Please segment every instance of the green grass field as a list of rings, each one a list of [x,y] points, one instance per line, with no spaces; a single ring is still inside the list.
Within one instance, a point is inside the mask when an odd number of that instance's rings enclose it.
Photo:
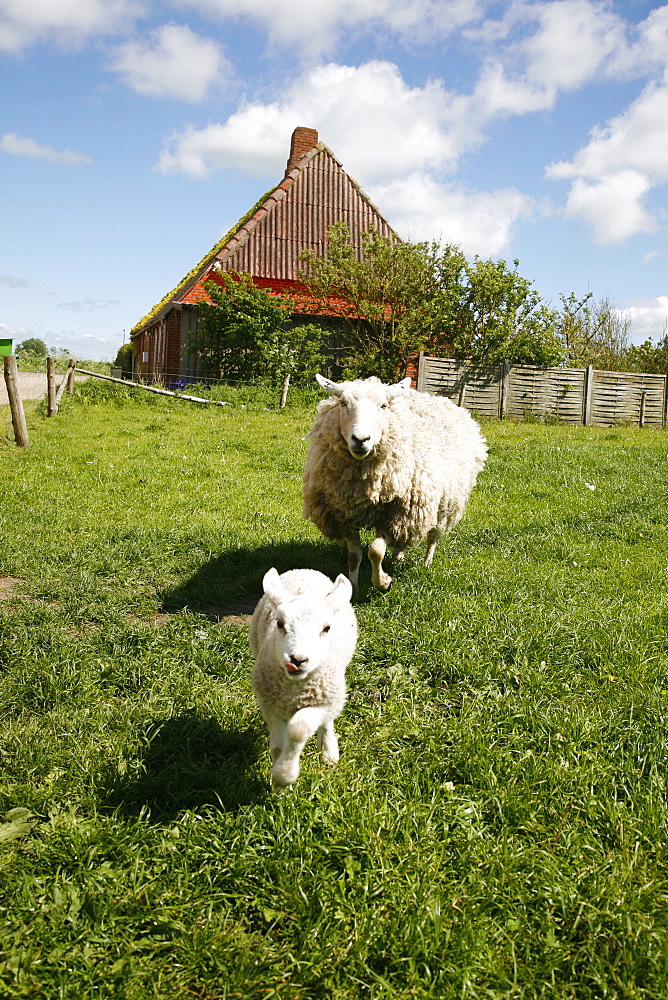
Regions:
[[[29,409],[30,449],[14,447],[7,408],[0,410],[0,922],[0,997],[53,999],[283,998],[287,1000],[548,998],[552,1000],[664,1000],[668,993],[668,735],[668,435],[650,429],[488,424],[490,457],[464,519],[439,549],[431,571],[421,567],[422,550],[411,550],[387,597],[370,590],[366,559],[357,606],[361,640],[349,674],[349,702],[337,725],[342,755],[337,769],[323,769],[311,740],[298,784],[281,795],[270,792],[267,732],[251,692],[247,621],[267,567],[313,566],[333,576],[346,565],[342,552],[301,519],[301,474],[314,404],[293,403],[282,413],[239,395],[231,408],[203,407],[99,384],[81,387],[52,420],[37,406]]]

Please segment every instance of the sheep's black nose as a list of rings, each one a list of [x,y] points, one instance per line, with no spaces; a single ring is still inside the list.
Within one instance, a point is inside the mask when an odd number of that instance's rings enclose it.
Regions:
[[[308,661],[308,657],[300,658],[291,655],[289,662],[296,667],[299,668]]]

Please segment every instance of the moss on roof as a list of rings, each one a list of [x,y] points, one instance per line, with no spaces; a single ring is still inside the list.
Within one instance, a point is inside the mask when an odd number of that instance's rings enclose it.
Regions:
[[[170,301],[177,297],[183,290],[206,266],[224,247],[229,240],[236,234],[241,227],[245,225],[278,187],[274,186],[260,198],[250,210],[227,232],[202,259],[179,283],[179,284],[161,299],[130,331],[130,337],[150,323]]]

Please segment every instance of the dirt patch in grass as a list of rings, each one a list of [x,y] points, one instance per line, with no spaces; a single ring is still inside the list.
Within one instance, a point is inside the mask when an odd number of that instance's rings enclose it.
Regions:
[[[19,579],[10,577],[0,576],[0,600],[7,599],[11,597],[21,582]]]
[[[198,609],[194,609],[196,613],[203,614],[212,622],[223,622],[227,624],[245,625],[249,623],[259,598],[249,597],[239,597],[221,606],[208,605]]]
[[[250,622],[254,610],[259,598],[251,597],[239,597],[223,605],[206,605],[199,607],[192,607],[187,610],[204,617],[211,623],[216,624],[220,623],[239,626],[247,626]],[[180,613],[183,609],[171,609],[167,611],[160,611],[146,619],[140,619],[151,627],[159,627],[165,625],[173,615]],[[135,615],[129,615],[130,621],[140,621],[139,617]]]
[[[2,607],[2,602],[8,602],[15,596],[22,581],[16,578],[0,576],[0,613],[7,613],[7,609]]]

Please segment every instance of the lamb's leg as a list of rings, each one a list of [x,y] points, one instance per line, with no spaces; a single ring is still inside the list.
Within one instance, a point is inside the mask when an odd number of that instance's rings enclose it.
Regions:
[[[333,765],[337,763],[339,759],[339,750],[337,737],[334,728],[334,722],[331,720],[318,729],[317,735],[318,739],[318,749],[320,750],[323,763]]]
[[[286,733],[287,725],[285,721],[277,716],[272,714],[265,717],[269,728],[270,755],[273,763],[279,758],[284,746],[286,739]]]
[[[427,534],[427,549],[424,564],[426,566],[430,566],[433,560],[435,548],[439,539],[444,532],[438,527],[432,527]]]
[[[348,575],[352,585],[354,595],[357,596],[358,592],[358,583],[359,569],[362,557],[362,549],[359,531],[354,531],[346,537],[347,550],[348,554]]]
[[[373,586],[382,591],[388,591],[392,583],[392,578],[382,569],[382,562],[386,552],[387,544],[386,539],[379,534],[369,546],[368,553],[372,568],[372,582]]]
[[[325,724],[326,714],[324,708],[312,707],[298,710],[287,723],[285,743],[279,757],[275,761],[272,768],[272,782],[275,787],[284,787],[296,781],[300,772],[300,757],[305,744],[311,735]]]

